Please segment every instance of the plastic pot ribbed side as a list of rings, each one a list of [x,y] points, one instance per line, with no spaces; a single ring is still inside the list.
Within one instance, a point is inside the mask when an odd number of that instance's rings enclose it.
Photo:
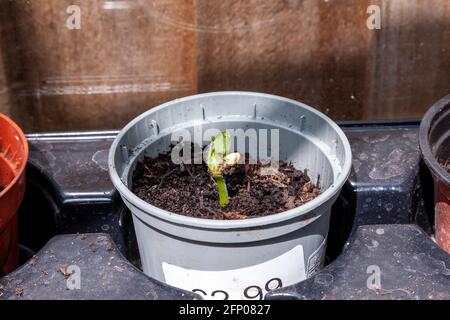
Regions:
[[[0,276],[9,273],[17,267],[19,255],[18,252],[18,238],[17,211],[23,198],[25,190],[25,168],[28,157],[28,146],[26,138],[22,131],[12,120],[1,114],[0,115],[0,186],[4,189],[0,193]]]
[[[318,111],[299,102],[277,96],[247,92],[219,92],[192,96],[172,101],[152,109],[130,122],[119,134],[113,143],[109,156],[109,171],[112,180],[132,214],[144,272],[154,278],[171,285],[196,292],[208,299],[262,297],[267,291],[301,281],[312,275],[323,264],[331,208],[350,172],[351,164],[351,150],[346,136],[334,122]],[[222,221],[194,218],[176,214],[155,207],[138,198],[128,188],[132,183],[132,173],[137,162],[146,155],[151,157],[170,149],[171,135],[184,129],[194,134],[200,126],[205,131],[210,128],[220,129],[279,129],[279,160],[290,161],[300,169],[307,168],[312,179],[316,180],[319,174],[323,192],[315,199],[299,207],[271,216],[235,221]]]
[[[440,162],[450,159],[450,94],[439,101],[430,108],[422,120],[420,128],[419,139],[422,156],[424,160],[431,172],[435,183],[435,236],[437,244],[448,253],[450,253],[450,174],[441,166]]]

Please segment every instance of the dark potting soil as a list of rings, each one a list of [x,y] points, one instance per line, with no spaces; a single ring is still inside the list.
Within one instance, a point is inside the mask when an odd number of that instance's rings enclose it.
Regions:
[[[177,165],[172,162],[169,153],[159,155],[156,159],[146,158],[138,163],[133,174],[133,182],[132,191],[140,198],[155,206],[171,212],[193,217],[222,220],[244,219],[271,215],[295,208],[317,197],[320,193],[320,186],[313,183],[305,170],[303,171],[295,169],[292,165],[281,161],[278,170],[269,175],[261,175],[261,169],[270,165],[250,164],[246,155],[246,163],[237,165],[224,174],[230,199],[230,203],[224,208],[220,207],[218,194],[215,183],[208,172],[206,164],[189,164]]]

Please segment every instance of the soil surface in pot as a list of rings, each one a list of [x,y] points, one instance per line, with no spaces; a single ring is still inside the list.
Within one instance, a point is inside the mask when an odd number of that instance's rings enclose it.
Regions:
[[[303,171],[295,169],[292,165],[281,161],[278,170],[269,175],[261,175],[261,169],[270,165],[250,164],[246,155],[246,163],[238,165],[230,170],[224,175],[227,185],[230,201],[229,205],[224,208],[220,207],[215,183],[208,172],[207,164],[190,164],[176,165],[171,160],[170,152],[160,155],[156,158],[146,158],[138,163],[133,173],[133,182],[132,191],[139,197],[150,204],[168,211],[192,217],[223,220],[243,219],[266,216],[282,212],[299,206],[317,197],[320,193],[320,186],[313,183],[305,170]]]

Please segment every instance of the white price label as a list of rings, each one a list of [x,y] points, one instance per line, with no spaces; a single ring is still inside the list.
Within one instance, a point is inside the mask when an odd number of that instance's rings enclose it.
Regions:
[[[287,252],[273,259],[260,264],[248,267],[230,270],[220,271],[204,271],[187,269],[166,263],[162,264],[166,282],[170,285],[194,292],[201,295],[206,299],[211,300],[245,299],[252,300],[259,300],[263,299],[266,293],[275,289],[291,285],[306,279],[303,247],[299,245]]]

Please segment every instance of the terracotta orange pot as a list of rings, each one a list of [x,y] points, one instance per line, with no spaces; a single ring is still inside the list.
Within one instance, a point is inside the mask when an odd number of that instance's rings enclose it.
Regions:
[[[0,277],[6,274],[17,268],[19,254],[18,249],[18,237],[17,212],[24,195],[25,189],[25,169],[28,158],[28,144],[24,134],[20,128],[10,119],[4,115],[0,114],[0,213]]]
[[[448,253],[450,253],[450,173],[441,164],[450,161],[450,94],[436,103],[428,110],[421,123],[419,137],[420,146],[423,158],[431,172],[435,183],[434,193],[435,203],[435,236],[437,244]]]

